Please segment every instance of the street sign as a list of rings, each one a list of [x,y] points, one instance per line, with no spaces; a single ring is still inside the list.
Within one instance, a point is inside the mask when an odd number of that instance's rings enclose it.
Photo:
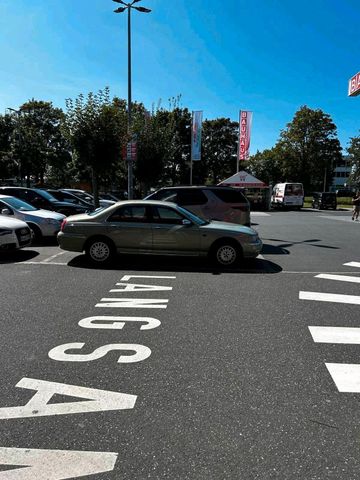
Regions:
[[[128,142],[127,144],[123,146],[122,153],[123,160],[131,161],[135,161],[137,157],[137,143],[135,142]]]
[[[355,75],[349,80],[348,95],[349,96],[356,96],[360,94],[360,72]]]

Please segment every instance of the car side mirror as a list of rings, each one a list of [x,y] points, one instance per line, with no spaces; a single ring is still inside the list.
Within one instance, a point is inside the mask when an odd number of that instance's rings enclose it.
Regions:
[[[182,221],[182,225],[187,226],[191,226],[192,224],[192,222],[191,221],[187,219],[183,219]]]
[[[4,215],[8,215],[8,216],[13,214],[13,213],[10,209],[6,208],[4,208],[1,210],[1,214]]]

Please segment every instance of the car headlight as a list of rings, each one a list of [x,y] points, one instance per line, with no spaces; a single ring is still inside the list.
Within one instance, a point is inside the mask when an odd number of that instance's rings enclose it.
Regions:
[[[58,225],[62,222],[60,220],[50,219],[46,219],[46,223],[54,225]]]
[[[12,232],[12,230],[1,228],[0,229],[0,236],[7,235],[7,234],[11,234]]]

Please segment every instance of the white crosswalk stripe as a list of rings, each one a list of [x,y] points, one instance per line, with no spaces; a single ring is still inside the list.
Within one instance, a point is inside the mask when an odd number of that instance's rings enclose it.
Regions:
[[[360,268],[360,262],[349,262],[342,265],[347,266],[353,267]]]
[[[360,393],[360,364],[349,364],[329,363],[325,363],[326,366],[339,392],[356,393]]]
[[[343,275],[325,274],[318,274],[320,275],[316,275],[315,278],[319,278],[333,280],[347,282],[356,283],[360,283],[360,277],[350,276]]]
[[[338,303],[353,304],[360,305],[360,296],[349,295],[339,294],[327,293],[317,292],[299,291],[299,299],[305,300],[316,301],[329,302]]]
[[[308,326],[313,339],[317,343],[322,343],[345,344],[360,344],[360,327],[341,327],[319,326]]]

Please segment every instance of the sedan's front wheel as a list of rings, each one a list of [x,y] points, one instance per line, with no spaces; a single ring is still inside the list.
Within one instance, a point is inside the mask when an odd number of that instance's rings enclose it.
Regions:
[[[241,256],[241,252],[239,247],[235,243],[231,242],[224,241],[224,242],[217,244],[213,249],[212,256],[216,263],[221,266],[233,266],[239,262]]]
[[[105,264],[109,263],[114,256],[114,248],[112,244],[108,240],[100,238],[96,238],[89,241],[86,247],[86,254],[90,261],[95,264]]]

